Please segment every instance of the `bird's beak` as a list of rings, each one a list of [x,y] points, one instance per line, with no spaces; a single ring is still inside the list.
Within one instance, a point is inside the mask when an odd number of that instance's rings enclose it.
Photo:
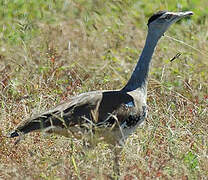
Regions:
[[[184,12],[180,12],[171,14],[174,16],[174,20],[173,21],[175,22],[185,17],[186,17],[190,16],[194,14],[192,11],[188,11]]]
[[[180,12],[178,13],[178,17],[182,18],[185,17],[190,16],[194,14],[192,11],[188,11],[186,12]]]

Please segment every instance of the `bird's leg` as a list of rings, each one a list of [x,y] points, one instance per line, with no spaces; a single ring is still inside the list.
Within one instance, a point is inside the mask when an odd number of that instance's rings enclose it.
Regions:
[[[123,147],[117,146],[115,146],[113,150],[114,152],[114,159],[113,170],[115,179],[119,179],[120,174],[119,159],[122,148]]]

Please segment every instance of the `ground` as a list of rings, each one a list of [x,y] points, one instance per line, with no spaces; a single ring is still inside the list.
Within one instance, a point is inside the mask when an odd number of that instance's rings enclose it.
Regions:
[[[13,139],[8,139],[5,135],[24,119],[48,109],[74,95],[87,91],[107,89],[118,89],[124,86],[130,76],[144,45],[147,28],[147,20],[155,11],[165,9],[172,11],[181,11],[190,10],[196,13],[190,18],[184,19],[171,27],[159,43],[154,54],[149,78],[148,93],[148,117],[146,121],[128,140],[121,154],[120,162],[121,174],[121,179],[184,179],[206,179],[208,175],[208,62],[208,35],[207,31],[208,25],[208,1],[192,1],[180,0],[176,2],[165,0],[111,0],[107,1],[101,0],[91,0],[87,1],[79,0],[29,0],[1,1],[0,12],[0,98],[1,105],[0,114],[0,179],[109,179],[113,177],[112,158],[112,152],[107,144],[101,143],[94,149],[85,149],[79,140],[52,135],[48,136],[42,133],[32,133],[28,135],[16,146]],[[177,53],[182,55],[170,62]]]

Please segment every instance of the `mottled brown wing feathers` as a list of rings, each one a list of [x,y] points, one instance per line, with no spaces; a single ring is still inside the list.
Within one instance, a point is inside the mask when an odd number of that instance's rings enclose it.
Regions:
[[[138,113],[135,106],[131,107],[125,106],[130,102],[134,105],[134,100],[132,96],[127,93],[123,93],[120,91],[94,91],[96,92],[85,93],[78,96],[74,97],[68,101],[63,103],[59,105],[53,109],[43,113],[37,116],[35,116],[23,122],[17,127],[16,131],[19,131],[25,134],[31,131],[37,130],[44,129],[48,127],[53,126],[64,128],[68,127],[69,128],[77,125],[81,126],[89,122],[95,125],[105,125],[106,122],[108,126],[114,125],[116,120],[122,122],[126,118],[133,113],[133,114]],[[15,136],[15,132],[13,135]]]

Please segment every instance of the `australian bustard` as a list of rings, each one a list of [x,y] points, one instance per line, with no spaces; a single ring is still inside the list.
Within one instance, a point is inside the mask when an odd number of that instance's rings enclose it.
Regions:
[[[23,135],[33,131],[41,131],[69,136],[73,135],[76,137],[82,137],[86,135],[91,138],[92,134],[96,134],[96,138],[101,139],[111,144],[116,145],[116,144],[123,145],[128,136],[145,120],[147,113],[146,96],[147,98],[147,80],[150,63],[153,53],[158,41],[166,31],[170,25],[183,18],[194,14],[190,11],[186,12],[177,12],[159,11],[149,18],[148,23],[148,32],[145,45],[137,64],[126,86],[120,90],[104,91],[96,91],[84,93],[74,97],[50,110],[42,113],[24,121],[19,124],[14,131],[9,134],[11,138]]]

